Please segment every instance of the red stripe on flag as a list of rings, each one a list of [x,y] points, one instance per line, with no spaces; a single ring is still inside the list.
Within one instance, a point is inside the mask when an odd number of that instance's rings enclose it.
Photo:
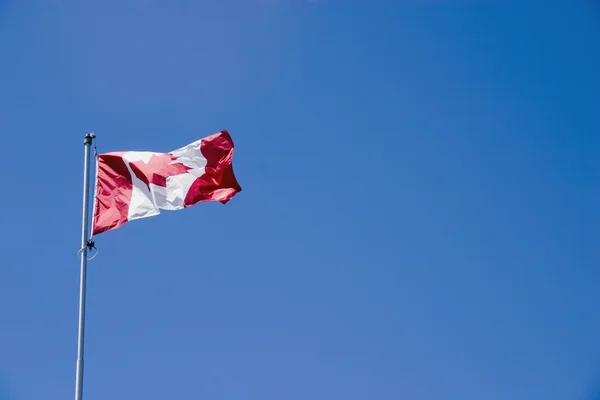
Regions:
[[[193,183],[185,198],[184,202],[185,208],[201,202],[210,201],[218,201],[224,204],[228,202],[234,195],[242,190],[233,172],[232,160],[234,152],[234,144],[232,138],[226,130],[207,137],[201,141],[201,151],[207,162],[205,169],[205,173]]]
[[[132,178],[128,169],[122,157],[126,153],[121,152],[99,155],[98,158],[96,205],[94,212],[93,234],[98,234],[105,231],[116,228],[124,224],[128,219],[128,212],[133,190]]]

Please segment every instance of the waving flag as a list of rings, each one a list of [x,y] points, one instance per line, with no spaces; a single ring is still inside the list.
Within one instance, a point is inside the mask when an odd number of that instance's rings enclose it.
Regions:
[[[242,190],[233,173],[232,160],[235,145],[227,131],[222,131],[169,153],[161,153],[134,151],[100,154],[97,158],[97,171],[92,234],[97,234],[119,227],[128,221],[158,215],[161,210],[179,210],[204,201],[218,201],[224,204]]]

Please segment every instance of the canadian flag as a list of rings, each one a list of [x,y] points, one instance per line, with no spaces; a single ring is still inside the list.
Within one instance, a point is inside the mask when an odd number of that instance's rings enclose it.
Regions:
[[[224,204],[242,190],[235,177],[232,165],[234,145],[229,133],[224,130],[169,153],[161,153],[137,151],[104,153],[97,156],[96,183],[93,212],[92,235],[98,234],[119,227],[128,221],[158,215],[161,210],[179,210],[204,201],[218,201]]]

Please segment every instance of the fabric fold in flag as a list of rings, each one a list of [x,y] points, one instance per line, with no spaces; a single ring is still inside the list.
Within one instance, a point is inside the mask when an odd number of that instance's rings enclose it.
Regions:
[[[119,227],[128,221],[158,215],[161,210],[179,210],[204,201],[217,201],[225,204],[242,190],[235,177],[232,164],[234,145],[229,133],[224,130],[169,153],[161,153],[137,151],[104,153],[97,156],[96,185],[94,201],[92,234],[95,235]]]

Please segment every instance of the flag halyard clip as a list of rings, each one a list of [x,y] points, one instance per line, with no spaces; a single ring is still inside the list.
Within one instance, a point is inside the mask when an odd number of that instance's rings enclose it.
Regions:
[[[85,246],[80,249],[77,254],[79,257],[81,253],[82,252],[87,248],[91,253],[92,249],[95,250],[96,250],[94,254],[91,258],[88,258],[88,261],[90,261],[94,259],[98,255],[99,251],[95,246],[95,241],[94,243],[93,238],[90,238],[87,242]]]

